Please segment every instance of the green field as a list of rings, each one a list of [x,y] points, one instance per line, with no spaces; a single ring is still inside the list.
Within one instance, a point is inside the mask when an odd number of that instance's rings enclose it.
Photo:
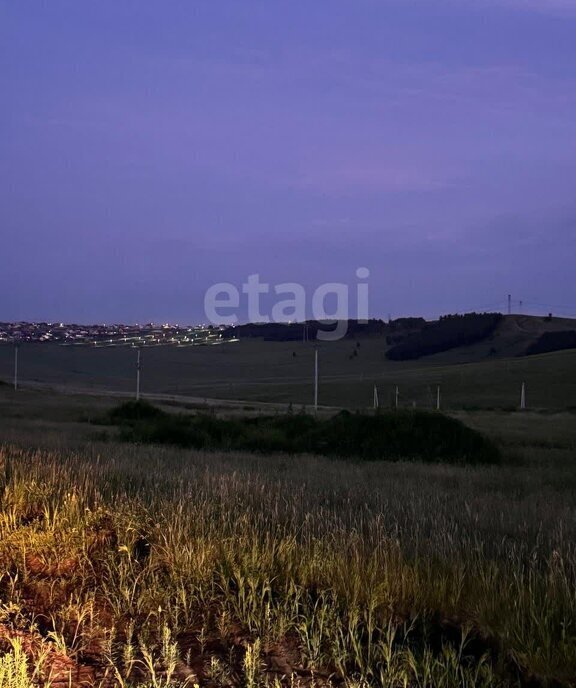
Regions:
[[[380,404],[391,405],[395,386],[399,385],[400,405],[426,408],[434,406],[437,385],[441,385],[442,401],[445,408],[513,408],[519,405],[521,383],[526,382],[528,407],[539,409],[563,409],[576,406],[576,351],[566,351],[530,357],[489,357],[482,347],[466,347],[415,361],[395,362],[385,359],[385,346],[380,338],[364,338],[357,341],[346,340],[319,345],[320,387],[319,401],[321,405],[352,408],[372,406],[374,383],[378,386]],[[300,405],[310,405],[313,400],[314,351],[312,345],[246,339],[239,342],[214,347],[152,348],[143,350],[142,394],[180,395],[198,398],[230,399]],[[103,390],[132,393],[135,388],[136,351],[128,348],[100,348],[68,347],[46,344],[22,345],[19,355],[20,378],[25,383],[38,383],[67,388],[72,391]],[[13,349],[5,345],[0,347],[0,380],[12,380]]]

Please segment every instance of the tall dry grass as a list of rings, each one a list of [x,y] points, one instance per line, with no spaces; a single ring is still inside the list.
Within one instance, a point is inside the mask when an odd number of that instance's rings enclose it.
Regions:
[[[0,452],[0,561],[1,625],[35,637],[38,646],[61,654],[75,667],[94,664],[94,679],[129,684],[269,685],[277,682],[387,686],[514,686],[554,678],[567,684],[576,677],[576,579],[574,475],[570,467],[523,466],[467,468],[404,463],[355,464],[312,457],[217,454],[111,443],[72,449],[28,451],[5,445]]]

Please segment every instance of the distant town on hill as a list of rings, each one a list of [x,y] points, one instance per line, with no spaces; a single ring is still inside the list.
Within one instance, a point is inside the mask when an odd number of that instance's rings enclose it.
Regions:
[[[364,337],[380,337],[388,359],[393,361],[412,360],[452,350],[476,346],[479,358],[495,356],[503,357],[533,355],[576,348],[576,320],[546,316],[503,315],[499,313],[446,314],[435,321],[427,321],[421,317],[405,317],[392,320],[372,319],[366,321],[348,320],[342,330],[346,339],[358,340]],[[334,330],[335,322],[310,320],[300,323],[250,323],[233,326],[216,326],[210,325],[188,326],[149,323],[144,325],[106,324],[89,325],[56,323],[0,323],[0,344],[49,343],[66,346],[127,347],[177,346],[200,346],[226,344],[248,339],[259,339],[270,342],[315,342],[322,338],[319,333]]]
[[[169,324],[160,325],[152,323],[142,325],[112,324],[100,324],[86,325],[82,324],[17,322],[13,323],[0,322],[0,342],[51,342],[63,345],[114,345],[141,346],[164,345],[188,345],[198,343],[214,343],[222,340],[222,328],[210,326],[184,326]]]

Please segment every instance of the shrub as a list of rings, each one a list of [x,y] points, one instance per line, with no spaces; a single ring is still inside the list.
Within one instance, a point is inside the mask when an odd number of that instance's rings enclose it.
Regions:
[[[188,415],[170,415],[162,413],[133,421],[132,415],[122,423],[121,438],[128,441],[175,445],[187,448],[235,450],[262,452],[310,453],[357,460],[385,460],[412,459],[426,461],[460,463],[494,463],[499,461],[500,453],[496,446],[481,434],[457,420],[439,413],[420,411],[389,411],[371,415],[344,411],[329,419],[322,420],[303,414],[289,414],[250,418],[225,419],[206,414]]]
[[[544,332],[537,341],[533,342],[526,350],[525,355],[533,355],[563,350],[576,348],[576,331],[570,329],[569,331],[549,332]]]
[[[438,413],[419,411],[390,411],[374,415],[342,413],[318,426],[317,433],[310,449],[322,449],[322,453],[343,457],[367,460],[385,459],[389,460],[414,459],[429,461],[484,463],[497,463],[500,458],[499,451],[492,442],[460,421]]]
[[[493,332],[503,317],[500,313],[471,313],[463,315],[453,315],[443,316],[439,321],[427,324],[422,330],[409,335],[394,346],[387,353],[387,358],[391,360],[409,360],[444,351],[457,347],[471,344],[484,339]]]
[[[166,417],[168,414],[145,400],[131,401],[123,403],[109,411],[105,416],[104,422],[115,425],[142,420],[156,419],[162,417]]]

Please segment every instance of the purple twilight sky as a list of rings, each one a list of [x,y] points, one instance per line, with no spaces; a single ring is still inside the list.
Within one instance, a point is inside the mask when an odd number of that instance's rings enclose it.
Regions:
[[[529,309],[576,315],[576,0],[0,0],[0,238],[2,249],[0,320],[56,320],[89,322],[202,321],[204,291],[216,281],[240,284],[253,272],[268,282],[300,281],[310,292],[325,280],[354,284],[357,267],[370,268],[371,316],[433,315],[502,305],[509,291]]]

